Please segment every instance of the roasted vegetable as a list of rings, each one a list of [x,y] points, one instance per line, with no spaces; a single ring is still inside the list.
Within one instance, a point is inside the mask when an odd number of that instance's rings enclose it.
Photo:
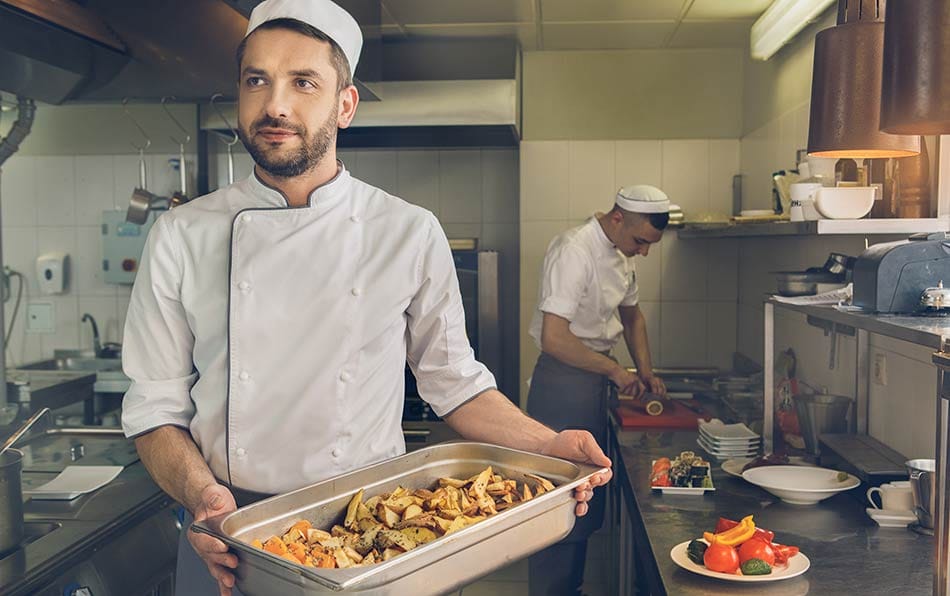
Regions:
[[[705,531],[703,536],[710,545],[715,544],[722,544],[730,547],[740,545],[753,536],[755,531],[755,525],[753,521],[753,516],[749,515],[742,519],[738,525],[723,532],[714,534]]]
[[[760,559],[753,558],[748,560],[741,564],[740,569],[743,575],[769,575],[772,571],[772,567],[764,561]]]
[[[534,484],[533,491],[526,480],[520,487],[516,480],[506,479],[488,467],[469,479],[441,478],[432,490],[423,488],[410,490],[399,486],[390,493],[374,496],[363,502],[364,491],[360,490],[348,502],[341,525],[331,526],[330,531],[314,528],[309,520],[297,520],[282,536],[273,536],[262,543],[259,539],[252,540],[251,544],[286,560],[309,567],[344,568],[369,565],[388,560],[397,555],[465,528],[501,511],[556,488],[549,480],[530,474],[525,475]]]
[[[689,559],[695,563],[700,565],[704,565],[704,555],[708,547],[707,543],[697,540],[692,540],[687,547],[687,554]]]

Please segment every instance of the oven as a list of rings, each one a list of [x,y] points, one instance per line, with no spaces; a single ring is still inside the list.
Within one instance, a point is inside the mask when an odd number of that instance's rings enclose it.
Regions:
[[[452,251],[465,313],[466,330],[476,358],[486,365],[497,379],[501,378],[501,368],[498,275],[498,252],[461,249]],[[419,395],[415,378],[407,365],[405,369],[405,402],[403,416],[403,422],[436,421],[440,420]]]

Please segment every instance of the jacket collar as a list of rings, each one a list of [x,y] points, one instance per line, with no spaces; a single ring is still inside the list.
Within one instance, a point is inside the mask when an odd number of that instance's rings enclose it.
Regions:
[[[337,160],[337,174],[329,181],[313,190],[310,195],[307,208],[321,208],[328,207],[343,197],[350,186],[352,178],[341,160]],[[258,176],[255,168],[250,175],[244,182],[245,189],[256,199],[264,204],[262,206],[276,208],[290,208],[285,195],[279,190],[263,182]]]

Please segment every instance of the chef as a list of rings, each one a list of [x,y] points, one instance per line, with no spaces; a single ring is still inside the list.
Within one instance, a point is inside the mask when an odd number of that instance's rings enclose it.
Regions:
[[[621,393],[639,397],[646,392],[665,395],[665,385],[653,372],[645,318],[638,304],[638,287],[633,256],[647,256],[651,246],[660,240],[669,220],[669,201],[664,192],[652,186],[638,185],[620,188],[611,211],[591,217],[588,221],[557,236],[548,246],[543,263],[538,302],[529,331],[541,351],[531,379],[528,400],[529,415],[556,430],[581,429],[588,431],[603,445],[606,438],[608,381],[613,383]],[[531,595],[578,594],[583,581],[587,538],[603,524],[604,495],[598,492],[590,503],[589,515],[579,521],[567,539],[529,558],[530,591]],[[617,363],[610,352],[622,336],[637,367],[636,375]]]
[[[267,0],[253,9],[245,38],[238,49],[240,135],[256,166],[246,179],[166,212],[153,224],[132,294],[124,336],[123,367],[133,382],[123,401],[122,425],[155,481],[190,512],[185,526],[275,493],[282,493],[405,453],[401,424],[406,361],[416,374],[420,393],[453,429],[465,437],[609,467],[610,462],[588,432],[556,432],[526,416],[495,388],[495,378],[473,355],[464,326],[464,314],[449,244],[434,215],[352,177],[335,155],[336,131],[351,124],[360,98],[351,81],[363,43],[358,23],[330,0]],[[178,595],[231,594],[237,560],[221,541],[186,530],[181,533],[176,584]],[[598,475],[575,492],[577,515],[584,515],[594,487],[608,482],[610,473]]]

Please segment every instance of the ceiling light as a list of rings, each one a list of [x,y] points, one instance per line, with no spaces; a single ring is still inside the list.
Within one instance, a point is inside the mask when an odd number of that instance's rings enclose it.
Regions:
[[[835,0],[775,0],[753,25],[751,31],[751,55],[753,59],[767,60],[780,49],[800,31],[819,16]]]
[[[919,136],[892,135],[880,132],[881,94],[884,35],[884,0],[839,0],[836,26],[823,30],[816,35],[815,44],[808,143],[808,154],[820,157],[880,158],[913,156],[920,152]]]

